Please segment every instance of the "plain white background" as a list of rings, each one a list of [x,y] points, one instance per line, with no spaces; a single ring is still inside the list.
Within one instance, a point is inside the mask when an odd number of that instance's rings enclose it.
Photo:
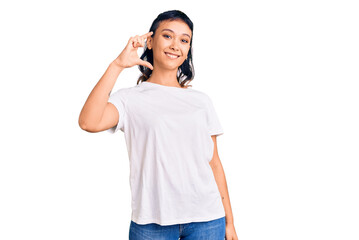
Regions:
[[[240,240],[278,240],[359,239],[359,195],[358,191],[359,129],[359,88],[358,7],[354,1],[321,1],[317,0],[287,1],[186,1],[34,1],[0,2],[1,39],[0,50],[1,77],[0,98],[1,109],[0,194],[0,239],[7,240],[34,239],[38,240],[127,239],[131,214],[129,179],[129,162],[123,133],[87,133],[78,127],[78,116],[87,97],[108,66],[122,51],[130,37],[147,33],[152,22],[162,11],[177,9],[185,12],[194,23],[193,42],[195,78],[191,83],[194,89],[206,92],[212,99],[224,129],[224,134],[218,137],[218,150],[226,175],[236,230]],[[135,85],[140,72],[136,66],[122,71],[113,90]]]

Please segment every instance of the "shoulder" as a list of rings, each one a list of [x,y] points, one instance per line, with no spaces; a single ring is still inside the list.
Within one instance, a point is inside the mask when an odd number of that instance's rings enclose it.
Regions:
[[[135,91],[136,93],[137,86],[133,86],[129,87],[124,87],[116,90],[112,92],[111,96],[113,97],[122,96],[124,97],[134,93]]]
[[[194,95],[195,95],[202,101],[207,104],[208,103],[212,100],[211,99],[209,95],[205,92],[200,90],[192,89],[191,90],[193,91]]]
[[[204,92],[200,90],[192,88],[189,88],[184,91],[187,91],[189,93],[191,93],[191,95],[198,97],[206,98],[207,96],[208,95]]]

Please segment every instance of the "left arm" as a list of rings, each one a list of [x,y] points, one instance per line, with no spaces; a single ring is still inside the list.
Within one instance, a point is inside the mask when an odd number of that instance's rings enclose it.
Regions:
[[[226,228],[226,239],[229,240],[237,240],[238,238],[235,231],[234,227],[233,216],[230,202],[227,184],[223,167],[219,158],[217,147],[216,136],[212,135],[212,139],[214,143],[214,151],[212,159],[209,163],[211,167],[218,187],[222,200],[223,205],[225,210]]]

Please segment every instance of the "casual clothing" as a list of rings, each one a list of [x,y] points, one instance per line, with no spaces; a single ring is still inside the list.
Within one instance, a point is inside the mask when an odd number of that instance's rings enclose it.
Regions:
[[[130,226],[129,233],[129,240],[157,240],[161,239],[166,240],[191,239],[220,240],[225,240],[225,229],[226,225],[225,220],[225,216],[221,218],[205,222],[196,222],[184,224],[180,224],[164,226],[159,225],[154,223],[142,225],[137,224],[131,220]]]
[[[119,113],[119,123],[107,132],[114,133],[120,129],[124,133],[130,162],[130,182],[132,202],[132,214],[131,219],[138,224],[144,224],[155,223],[163,226],[168,225],[208,221],[226,216],[219,191],[211,168],[209,164],[213,157],[214,145],[211,135],[223,135],[223,130],[213,105],[212,101],[208,95],[200,91],[189,88],[172,87],[150,82],[142,82],[136,86],[120,89],[111,95],[108,101],[116,107]]]

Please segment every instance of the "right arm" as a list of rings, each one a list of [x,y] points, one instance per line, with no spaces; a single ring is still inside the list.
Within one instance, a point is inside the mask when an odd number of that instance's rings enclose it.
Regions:
[[[99,132],[110,128],[116,125],[119,119],[119,114],[117,110],[113,104],[108,102],[109,97],[117,79],[120,73],[123,71],[124,67],[120,66],[114,60],[108,67],[106,71],[91,92],[84,105],[80,114],[79,119],[79,124],[80,128],[86,131],[91,132]]]
[[[139,58],[137,52],[138,47],[143,47],[145,39],[153,34],[153,31],[140,36],[137,35],[130,38],[126,46],[119,56],[110,64],[101,78],[91,92],[84,105],[81,111],[78,122],[81,129],[90,132],[98,132],[106,130],[117,125],[120,117],[117,109],[113,104],[108,102],[111,92],[120,73],[125,69],[139,64],[147,67],[153,70],[153,67],[150,63]]]

